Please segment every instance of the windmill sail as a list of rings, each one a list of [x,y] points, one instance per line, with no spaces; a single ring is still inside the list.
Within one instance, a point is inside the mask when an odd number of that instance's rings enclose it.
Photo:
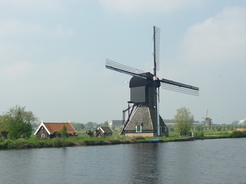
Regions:
[[[160,62],[160,28],[159,28],[155,26],[153,28],[153,39],[154,45],[153,43],[154,49],[153,47],[154,53],[153,52],[154,58],[154,75],[156,75],[156,71],[158,71],[160,67],[159,60]]]
[[[159,69],[159,61],[160,53],[159,55],[160,47],[160,28],[158,28],[154,26],[153,29],[153,43],[154,49],[153,47],[154,53],[153,52],[154,62],[154,75],[156,78],[156,71],[160,70]],[[159,99],[158,101],[159,93],[159,88],[157,91],[157,81],[154,82],[156,94],[155,100],[156,102],[155,108],[157,129],[157,135],[160,136],[160,130],[159,113]]]
[[[133,76],[139,77],[145,79],[146,79],[146,76],[145,76],[141,74],[145,72],[144,71],[121,64],[110,60],[108,59],[106,59],[106,65],[105,65],[107,69],[110,69],[118,72],[127,74]]]
[[[189,85],[166,79],[162,79],[160,80],[162,88],[164,89],[173,91],[182,93],[196,96],[199,96],[199,88],[194,86]]]

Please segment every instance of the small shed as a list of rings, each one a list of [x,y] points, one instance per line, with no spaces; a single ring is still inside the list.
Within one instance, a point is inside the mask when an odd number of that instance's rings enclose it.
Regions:
[[[96,137],[101,137],[112,136],[113,131],[112,130],[110,127],[98,127],[96,130]]]
[[[34,134],[35,136],[36,134],[36,138],[52,138],[59,137],[61,136],[60,131],[62,130],[63,126],[66,126],[67,131],[67,135],[68,137],[74,135],[76,135],[75,129],[73,127],[70,123],[51,123],[45,122],[47,123],[42,122],[36,130]]]

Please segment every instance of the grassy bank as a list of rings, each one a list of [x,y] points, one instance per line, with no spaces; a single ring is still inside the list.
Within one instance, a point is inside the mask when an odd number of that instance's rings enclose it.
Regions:
[[[18,149],[39,148],[50,148],[54,147],[56,148],[60,147],[79,146],[98,145],[102,145],[123,144],[128,144],[133,143],[148,142],[149,140],[157,138],[157,137],[146,137],[136,138],[132,138],[124,136],[113,136],[104,138],[96,137],[87,137],[83,135],[83,136],[74,137],[63,139],[64,138],[44,139],[38,139],[34,138],[18,140],[9,140],[1,141],[0,144],[0,150],[9,149]],[[175,141],[184,141],[189,139],[189,137],[158,137],[160,141],[160,142]]]
[[[207,131],[202,132],[194,132],[195,137],[182,137],[178,136],[178,133],[172,132],[170,133],[170,137],[139,137],[133,138],[119,135],[115,132],[114,136],[104,138],[96,137],[90,137],[85,134],[80,134],[76,137],[72,137],[64,139],[65,138],[43,139],[36,139],[34,136],[29,139],[15,140],[10,140],[0,141],[0,150],[9,149],[17,149],[40,148],[48,148],[57,147],[55,148],[61,147],[76,146],[99,145],[123,144],[136,143],[143,143],[148,142],[152,139],[159,139],[159,142],[182,141],[186,141],[200,139],[228,138],[246,137],[246,131],[241,132],[239,131],[227,131],[223,132]]]

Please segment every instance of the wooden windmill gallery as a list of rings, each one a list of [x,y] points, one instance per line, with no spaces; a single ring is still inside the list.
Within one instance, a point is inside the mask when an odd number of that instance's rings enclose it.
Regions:
[[[160,46],[159,42],[160,38],[160,28],[153,26],[153,39],[154,45],[153,51],[154,63],[153,74],[149,72],[145,72],[141,70],[130,67],[107,59],[106,62],[106,68],[130,75],[133,76],[132,77],[129,83],[130,91],[130,101],[128,101],[128,108],[125,110],[123,110],[123,116],[122,131],[121,133],[127,136],[147,136],[151,137],[158,136],[168,136],[168,127],[167,127],[159,113],[159,87],[161,86],[165,89],[197,96],[199,95],[199,89],[200,88],[185,84],[162,78],[163,79],[158,78],[156,73],[159,69],[159,54]]]

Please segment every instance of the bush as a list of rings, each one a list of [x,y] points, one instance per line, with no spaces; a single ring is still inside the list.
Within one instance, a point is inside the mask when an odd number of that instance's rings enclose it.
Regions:
[[[67,138],[67,129],[65,125],[63,125],[62,130],[60,132],[62,138]]]
[[[231,133],[231,137],[235,138],[238,137],[246,137],[246,131],[234,131]]]
[[[0,117],[1,121],[1,129],[5,130],[6,133],[7,131],[7,138],[12,139],[17,139],[21,137],[24,138],[30,138],[30,137],[32,133],[32,125],[31,123],[35,122],[37,119],[31,111],[25,111],[25,107],[21,107],[17,105],[15,107],[8,109],[10,110]]]
[[[204,138],[204,133],[202,132],[194,132],[194,138]]]
[[[91,137],[94,137],[94,132],[90,130],[87,130],[86,133],[88,135]]]
[[[7,140],[8,141],[4,141],[0,143],[0,149],[7,149],[8,147],[8,145],[9,141]]]

